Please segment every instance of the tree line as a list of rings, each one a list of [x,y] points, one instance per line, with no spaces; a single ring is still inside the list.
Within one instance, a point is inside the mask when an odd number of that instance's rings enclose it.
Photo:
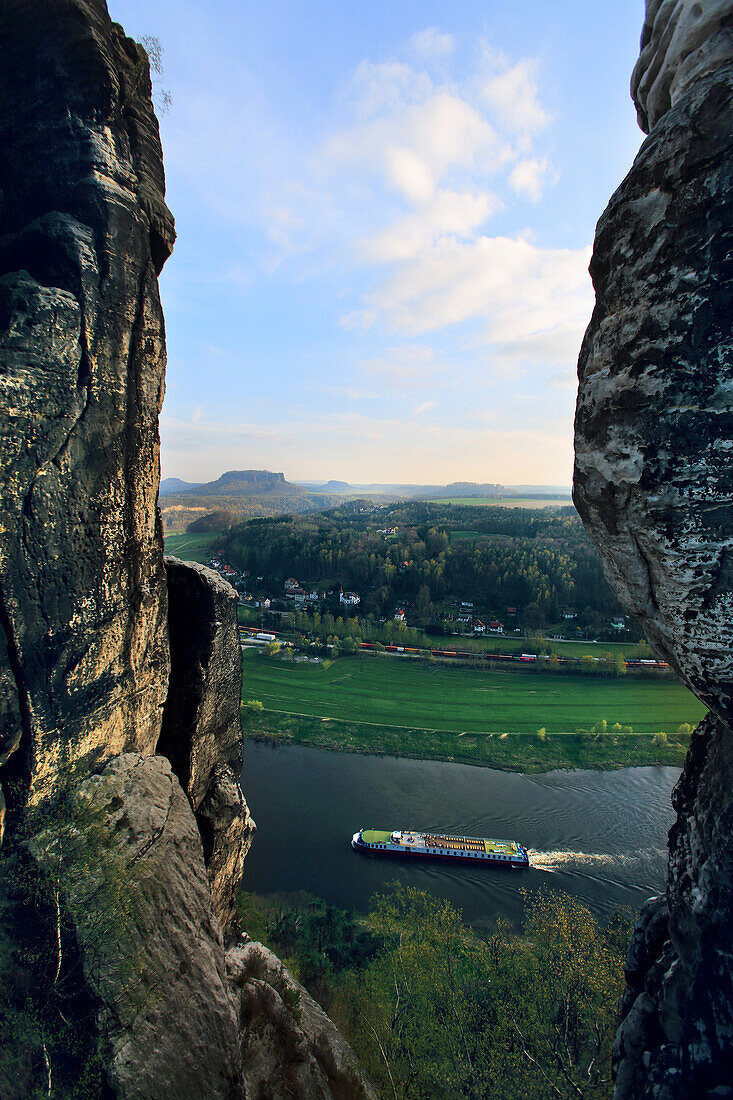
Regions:
[[[622,611],[603,577],[600,561],[573,509],[531,510],[494,507],[436,505],[422,502],[387,506],[365,512],[352,504],[314,516],[285,516],[254,520],[231,529],[221,539],[220,550],[232,564],[257,576],[282,580],[292,574],[302,585],[326,588],[340,585],[361,595],[360,611],[386,617],[393,614],[395,606],[408,603],[414,612],[410,619],[421,627],[439,623],[452,602],[473,601],[483,614],[505,617],[508,606],[518,608],[523,626],[536,630],[561,621],[563,612],[577,614],[588,627]],[[396,528],[396,534],[379,534],[380,528]]]

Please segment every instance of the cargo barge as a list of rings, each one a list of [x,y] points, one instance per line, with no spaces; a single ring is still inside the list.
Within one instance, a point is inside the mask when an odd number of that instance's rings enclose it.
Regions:
[[[495,866],[520,869],[530,867],[528,852],[526,848],[514,841],[458,836],[403,830],[386,831],[370,829],[361,829],[352,836],[351,844],[354,850],[376,854],[478,863]]]

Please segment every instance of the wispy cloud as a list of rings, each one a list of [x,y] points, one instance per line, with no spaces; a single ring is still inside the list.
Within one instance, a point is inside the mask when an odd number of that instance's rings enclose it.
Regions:
[[[452,53],[455,48],[455,37],[449,33],[441,33],[436,27],[431,27],[411,35],[408,45],[410,51],[425,59],[436,60]]]
[[[483,79],[481,89],[482,97],[502,126],[523,144],[527,144],[531,138],[542,132],[551,122],[550,114],[542,104],[537,81],[537,63],[532,59],[523,58],[513,64],[502,52],[493,49],[487,44],[484,48],[486,74]]]

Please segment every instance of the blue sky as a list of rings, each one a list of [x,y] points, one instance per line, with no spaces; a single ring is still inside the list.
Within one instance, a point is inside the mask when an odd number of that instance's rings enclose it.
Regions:
[[[205,481],[232,467],[282,470],[288,478],[397,482],[497,481],[506,483],[570,484],[576,355],[594,302],[587,268],[596,221],[643,140],[628,91],[643,18],[641,0],[466,0],[453,4],[421,0],[215,2],[108,0],[110,12],[132,36],[156,35],[164,49],[164,72],[158,83],[173,100],[161,123],[169,202],[176,219],[179,241],[160,278],[168,340],[167,390],[161,425],[163,475]]]

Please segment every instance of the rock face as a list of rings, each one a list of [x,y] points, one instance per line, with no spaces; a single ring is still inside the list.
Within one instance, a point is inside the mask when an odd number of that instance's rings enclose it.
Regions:
[[[678,819],[670,832],[668,894],[642,914],[628,959],[628,990],[616,1048],[617,1098],[675,1098],[732,1094],[733,1070],[733,529],[730,507],[733,491],[732,416],[733,224],[733,3],[648,2],[640,57],[632,82],[640,123],[651,132],[598,224],[591,268],[597,304],[580,353],[574,499],[615,591],[658,651],[711,710],[693,737],[684,771],[673,797]]]
[[[165,579],[155,502],[159,477],[157,420],[163,395],[166,348],[156,277],[173,245],[173,220],[164,203],[164,182],[157,122],[152,109],[148,65],[143,51],[109,20],[105,6],[96,0],[5,0],[0,27],[0,397],[4,414],[0,431],[3,509],[0,518],[0,675],[3,709],[13,713],[0,753],[16,741],[18,720],[24,735],[8,767],[36,786],[52,775],[61,745],[73,742],[76,750],[108,757],[126,748],[151,753],[157,743],[168,672]]]
[[[168,600],[171,673],[158,750],[167,756],[196,813],[204,844],[204,853],[211,876],[215,910],[223,930],[229,930],[235,922],[235,892],[242,876],[243,862],[255,828],[239,786],[242,758],[242,737],[240,715],[242,673],[237,624],[237,592],[214,571],[196,563],[185,563],[167,556]]]
[[[242,1098],[239,1034],[236,1007],[228,979],[222,936],[214,914],[199,832],[187,798],[164,757],[123,754],[80,785],[80,799],[87,800],[103,815],[109,838],[134,891],[134,908],[126,917],[123,935],[113,925],[108,936],[97,921],[79,923],[79,939],[100,977],[94,984],[100,1000],[103,1031],[110,1049],[107,1061],[108,1082],[119,1099],[174,1100],[184,1097]]]
[[[370,1083],[363,1078],[352,1050],[320,1007],[301,985],[295,981],[276,956],[261,944],[250,941],[232,948],[227,954],[227,966],[231,982],[238,993],[245,1082],[248,1096],[297,1097],[307,1100],[376,1100],[376,1093]]]

